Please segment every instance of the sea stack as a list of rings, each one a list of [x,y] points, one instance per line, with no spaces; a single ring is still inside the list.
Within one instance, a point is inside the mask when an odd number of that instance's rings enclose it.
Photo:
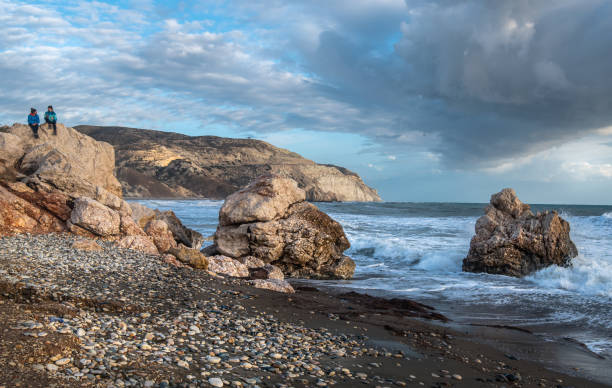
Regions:
[[[576,247],[570,238],[570,225],[554,211],[549,211],[533,214],[528,205],[521,202],[513,189],[507,188],[491,196],[490,203],[485,210],[485,214],[477,220],[475,228],[476,235],[472,238],[468,255],[463,261],[462,270],[468,272],[483,272],[517,277],[521,277],[551,265],[556,265],[566,267],[571,265],[571,259],[577,256],[578,252]]]
[[[272,264],[280,268],[286,276],[305,278],[334,278],[347,279],[352,277],[355,267],[353,260],[342,253],[351,246],[344,233],[342,226],[312,204],[305,201],[306,194],[293,180],[273,175],[266,175],[257,179],[245,188],[229,196],[219,212],[219,225],[214,237],[216,250],[223,255],[244,261],[251,257],[257,258],[268,264]]]

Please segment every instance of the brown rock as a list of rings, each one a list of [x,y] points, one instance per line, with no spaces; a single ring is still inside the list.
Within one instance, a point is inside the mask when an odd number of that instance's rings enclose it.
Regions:
[[[242,224],[244,225],[230,226],[223,226],[219,225],[215,234],[215,242],[216,250],[223,255],[235,258],[240,258],[238,257],[249,255],[250,251],[249,244],[249,239],[247,233],[251,224]]]
[[[72,245],[73,250],[74,249],[86,251],[102,251],[103,249],[96,241],[92,240],[77,240],[79,241],[75,241]]]
[[[138,225],[136,223],[131,216],[122,215],[120,218],[121,222],[120,229],[122,235],[138,235],[145,236],[147,235],[142,228]]]
[[[128,203],[132,210],[132,217],[135,222],[139,224],[141,228],[144,228],[149,221],[155,217],[155,211],[141,204],[134,202]]]
[[[219,253],[215,244],[214,244],[206,246],[202,250],[201,248],[201,253],[203,253],[206,257],[211,256],[218,255]]]
[[[305,192],[297,186],[296,182],[290,179],[270,175],[260,177],[243,189],[227,197],[219,213],[219,222],[221,226],[230,225],[243,224],[258,221],[270,221],[275,219],[284,217],[290,205],[305,200]]]
[[[167,223],[163,221],[154,219],[154,220],[149,221],[145,228],[146,234],[152,238],[156,246],[161,253],[168,252],[172,248],[176,248],[177,244],[175,240],[171,231],[170,231]]]
[[[179,261],[177,259],[174,255],[170,254],[164,254],[163,257],[163,262],[172,266],[181,268],[185,266]]]
[[[21,233],[44,233],[61,232],[66,230],[64,223],[58,218],[49,212],[15,195],[5,187],[0,184],[0,235],[11,235]]]
[[[10,149],[10,153],[4,154],[7,162],[17,166],[19,159],[22,159],[20,168],[26,171],[26,175],[35,174],[54,176],[74,176],[95,186],[100,186],[117,196],[121,196],[121,186],[114,175],[115,161],[113,148],[110,144],[98,141],[73,129],[57,123],[58,136],[52,136],[43,125],[39,130],[40,139],[34,139],[30,129],[27,125],[19,124],[6,128],[7,133],[2,135],[0,142],[0,149]]]
[[[98,238],[99,236],[77,225],[72,224],[70,220],[66,221],[66,228],[73,234],[78,236],[87,238],[92,239]]]
[[[350,278],[355,268],[354,262],[342,253],[350,247],[341,225],[319,210],[316,206],[298,199],[303,197],[298,191],[297,186],[273,176],[258,178],[254,183],[227,200],[220,212],[220,220],[226,220],[221,222],[215,234],[216,249],[222,254],[234,258],[252,256],[279,267],[285,275],[296,277],[329,278]],[[244,220],[249,222],[228,225],[238,220]],[[257,209],[248,210],[251,205]],[[264,220],[259,220],[260,215]]]
[[[245,265],[234,259],[226,256],[217,255],[219,256],[213,256],[208,258],[209,265],[208,266],[208,270],[216,273],[225,275],[233,277],[249,277],[249,270]]]
[[[135,250],[150,254],[159,254],[158,250],[153,242],[149,237],[143,236],[126,236],[119,240],[117,244],[120,248]]]
[[[247,266],[247,268],[251,269],[252,268],[257,268],[264,267],[265,263],[260,259],[253,256],[243,256],[235,259]]]
[[[250,278],[253,279],[269,279],[284,280],[284,276],[282,270],[274,265],[267,264],[263,266],[258,268],[249,268]]]
[[[183,225],[179,218],[171,211],[167,211],[161,212],[157,210],[155,212],[155,219],[161,220],[165,222],[172,233],[177,243],[181,243],[190,248],[199,250],[204,242],[204,237],[198,232]]]
[[[248,282],[256,288],[265,289],[277,292],[288,293],[294,293],[295,291],[291,285],[287,281],[283,280],[271,280],[256,279]]]
[[[115,211],[90,198],[82,197],[75,200],[70,220],[72,224],[79,226],[87,230],[100,236],[107,237],[120,234],[120,215]]]
[[[570,227],[568,222],[563,219],[555,212],[548,211],[534,215],[527,204],[523,204],[512,189],[505,189],[491,197],[490,205],[485,209],[485,215],[478,219],[475,227],[476,235],[471,239],[469,254],[463,261],[463,271],[470,272],[483,272],[520,277],[551,265],[567,266],[571,265],[571,259],[578,254],[576,247],[570,238]]]
[[[70,217],[72,209],[71,207],[72,201],[69,196],[57,190],[53,190],[49,192],[43,191],[37,191],[29,187],[22,182],[7,182],[6,185],[11,192],[17,196],[31,203],[48,211],[63,221],[67,221]]]
[[[181,262],[190,266],[197,269],[202,269],[206,270],[208,267],[208,258],[196,249],[192,249],[180,244],[177,248],[171,248],[168,252],[177,258]]]

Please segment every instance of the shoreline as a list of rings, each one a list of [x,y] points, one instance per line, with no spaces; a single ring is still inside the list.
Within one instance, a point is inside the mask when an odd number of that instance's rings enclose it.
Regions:
[[[100,242],[102,253],[75,251],[69,247],[75,237],[66,235],[20,236],[0,238],[0,316],[4,319],[0,363],[0,384],[12,386],[19,382],[32,386],[106,386],[110,383],[127,386],[210,386],[210,379],[218,378],[236,386],[446,386],[469,387],[514,386],[531,387],[584,386],[597,387],[610,386],[610,380],[598,382],[568,375],[577,373],[560,364],[566,374],[543,368],[544,364],[523,358],[522,352],[541,348],[544,355],[549,350],[534,336],[506,329],[453,327],[437,312],[417,302],[407,300],[390,306],[382,300],[351,294],[339,295],[296,284],[296,294],[282,294],[250,287],[242,280],[212,276],[204,271],[173,267],[163,263],[159,257],[115,248],[112,243]],[[578,344],[570,344],[561,348],[565,357],[585,357]],[[484,344],[477,339],[486,334]]]
[[[475,323],[463,318],[459,319],[455,318],[451,309],[446,310],[429,301],[433,311],[444,316],[449,320],[428,320],[427,324],[463,333],[468,341],[487,345],[504,351],[520,359],[540,364],[553,371],[561,373],[569,373],[575,376],[599,382],[603,384],[609,384],[612,380],[612,361],[588,348],[585,344],[575,339],[563,336],[559,333],[554,333],[556,327],[551,325],[539,326],[536,332],[533,328],[500,323],[495,324]],[[369,297],[373,297],[383,301],[398,300],[413,301],[412,299],[381,290],[363,290],[329,284],[312,284],[310,280],[295,279],[290,282],[295,285],[312,285],[322,293],[341,299],[343,295],[356,292]]]

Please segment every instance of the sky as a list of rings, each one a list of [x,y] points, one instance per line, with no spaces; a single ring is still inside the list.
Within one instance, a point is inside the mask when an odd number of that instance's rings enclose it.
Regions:
[[[0,0],[0,123],[24,122],[31,106],[42,112],[47,105],[53,104],[61,122],[68,124],[116,125],[172,131],[186,134],[257,138],[291,150],[320,163],[338,164],[358,173],[388,201],[486,202],[491,194],[505,187],[514,187],[522,201],[536,203],[612,204],[612,3],[608,0],[302,0],[168,1],[132,0],[109,2]]]

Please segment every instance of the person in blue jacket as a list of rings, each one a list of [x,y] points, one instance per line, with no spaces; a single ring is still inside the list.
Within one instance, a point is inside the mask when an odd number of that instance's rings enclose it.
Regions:
[[[39,126],[40,122],[40,119],[35,108],[31,108],[31,112],[28,116],[28,123],[30,127],[33,132],[35,138],[37,139],[39,138],[38,133]]]
[[[56,125],[57,121],[57,116],[53,109],[54,108],[50,105],[48,106],[48,110],[49,111],[45,112],[44,118],[48,128],[51,127],[53,128],[53,135],[57,135],[57,129]]]

